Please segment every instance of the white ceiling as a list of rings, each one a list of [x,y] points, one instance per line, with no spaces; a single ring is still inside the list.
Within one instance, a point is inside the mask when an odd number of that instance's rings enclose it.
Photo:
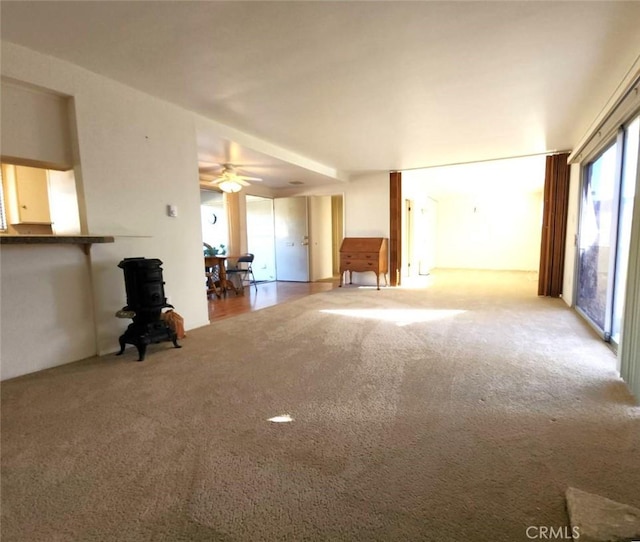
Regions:
[[[454,196],[484,196],[496,198],[509,198],[514,191],[520,194],[542,192],[544,188],[546,157],[542,155],[531,156],[499,160],[494,160],[457,165],[405,171],[402,175],[403,185],[402,189],[403,197],[411,198],[418,197],[423,198],[427,195],[435,199]]]
[[[212,2],[1,1],[2,39],[69,61],[189,109],[216,122],[201,123],[199,137],[200,159],[220,163],[229,162],[249,166],[242,172],[266,178],[271,186],[286,186],[291,179],[314,185],[366,171],[386,171],[525,155],[570,149],[587,129],[640,52],[640,2],[397,2]]]

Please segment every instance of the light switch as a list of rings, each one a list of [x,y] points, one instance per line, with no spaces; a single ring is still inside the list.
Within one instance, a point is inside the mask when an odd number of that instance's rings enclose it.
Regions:
[[[173,205],[167,205],[167,215],[170,217],[177,217],[178,215],[178,213],[177,206]]]

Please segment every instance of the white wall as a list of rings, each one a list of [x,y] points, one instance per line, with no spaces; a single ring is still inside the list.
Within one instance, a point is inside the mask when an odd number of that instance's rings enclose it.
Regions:
[[[94,355],[96,351],[96,333],[94,325],[90,270],[88,259],[81,247],[72,245],[2,245],[0,264],[1,275],[0,298],[0,340],[1,348],[0,379],[7,379]]]
[[[26,165],[35,160],[42,166],[66,170],[70,169],[72,163],[72,156],[69,125],[68,98],[3,79],[1,87],[2,95],[1,115],[2,119],[2,156],[10,159],[11,163],[20,163]]]
[[[539,254],[541,241],[542,193],[527,193],[513,192],[502,197],[460,196],[438,198],[436,266],[440,268],[453,268],[537,271],[539,266]]]
[[[580,184],[580,172],[581,166],[573,163],[570,167],[570,176],[569,199],[567,215],[567,225],[563,285],[563,289],[562,298],[569,306],[573,306],[574,302],[575,288],[576,254],[576,246],[575,242],[579,224]]]
[[[344,200],[345,204],[345,237],[389,237],[390,229],[389,211],[390,207],[390,181],[388,172],[379,172],[355,178],[346,185]]]
[[[117,339],[129,322],[113,316],[126,302],[123,274],[116,264],[125,257],[160,258],[164,263],[165,294],[184,318],[187,329],[208,324],[207,303],[203,278],[196,135],[193,115],[184,110],[67,63],[3,41],[2,60],[2,75],[75,97],[79,161],[75,167],[76,178],[81,184],[81,205],[87,216],[88,233],[116,235],[115,244],[93,246],[90,261],[70,260],[68,273],[56,283],[56,304],[32,306],[29,327],[16,328],[10,340],[24,346],[20,358],[3,355],[3,365],[12,375],[28,369],[22,360],[35,356],[44,356],[43,365],[50,366],[76,359],[52,348],[43,353],[33,345],[33,333],[50,327],[58,321],[59,333],[74,341],[91,333],[95,321],[96,347],[90,354],[111,352],[117,349]],[[62,301],[88,286],[75,278],[88,271],[91,276],[94,317],[77,326],[58,318],[65,309]],[[10,276],[1,278],[3,289],[24,288]],[[170,219],[165,211],[168,203],[178,207],[178,217]],[[63,250],[59,245],[50,250]],[[41,268],[46,276],[47,265]]]

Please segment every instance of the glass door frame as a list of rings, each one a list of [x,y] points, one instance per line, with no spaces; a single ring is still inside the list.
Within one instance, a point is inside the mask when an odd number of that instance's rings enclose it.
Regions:
[[[626,235],[622,235],[624,224],[623,210],[625,194],[628,189],[628,182],[633,188],[633,198],[631,198],[631,210],[624,209],[628,213],[627,216],[633,216],[633,206],[640,205],[637,189],[637,180],[640,175],[640,109],[626,122],[621,126],[620,131],[622,149],[619,167],[620,182],[618,188],[618,202],[616,221],[616,252],[613,264],[614,268],[614,283],[612,287],[612,298],[611,314],[612,322],[610,327],[611,333],[610,341],[616,351],[619,345],[615,337],[616,331],[616,311],[619,302],[623,302],[620,312],[622,321],[624,317],[624,300],[626,296],[626,290],[628,277],[629,257],[624,260],[627,267],[624,271],[624,295],[618,296],[617,288],[621,285],[617,282],[620,277],[618,268],[621,264],[620,241],[630,243],[630,238],[632,223],[629,219],[629,228]],[[635,176],[629,177],[626,168],[630,166],[635,169]],[[630,154],[635,153],[635,164],[627,160]],[[620,338],[623,321],[617,330],[618,338]],[[634,141],[638,148],[632,148],[629,141]],[[635,125],[635,135],[630,129]],[[626,250],[631,251],[630,244]]]
[[[611,212],[611,223],[610,242],[611,252],[609,258],[605,312],[605,323],[603,335],[603,339],[617,350],[617,344],[612,343],[611,336],[613,317],[613,311],[614,293],[616,281],[616,266],[618,259],[618,254],[619,248],[618,241],[620,224],[619,222],[621,202],[622,170],[622,166],[625,149],[624,127],[621,127],[616,134],[616,152],[615,175],[615,181],[613,189],[613,204]]]
[[[576,248],[575,255],[574,292],[574,308],[604,341],[611,345],[613,350],[617,352],[618,344],[611,336],[614,313],[614,302],[618,256],[618,242],[620,230],[620,223],[621,195],[623,179],[623,164],[626,148],[625,134],[627,129],[638,117],[640,111],[636,111],[632,116],[619,127],[614,136],[610,138],[604,143],[598,146],[597,150],[585,159],[580,169],[580,182],[577,231],[575,242]],[[583,226],[582,219],[585,202],[584,195],[591,179],[591,166],[615,144],[616,149],[615,178],[611,219],[610,245],[611,251],[608,264],[607,287],[605,304],[604,325],[603,329],[582,309],[578,306],[581,265],[580,238]],[[636,175],[640,175],[640,164]]]

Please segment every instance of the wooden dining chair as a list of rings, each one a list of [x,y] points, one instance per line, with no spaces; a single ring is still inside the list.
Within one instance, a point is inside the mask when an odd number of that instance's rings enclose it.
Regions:
[[[207,294],[214,293],[219,298],[221,298],[221,291],[219,275],[219,266],[205,266],[205,277],[207,290]],[[206,257],[215,254],[212,246],[203,242],[203,254]]]

